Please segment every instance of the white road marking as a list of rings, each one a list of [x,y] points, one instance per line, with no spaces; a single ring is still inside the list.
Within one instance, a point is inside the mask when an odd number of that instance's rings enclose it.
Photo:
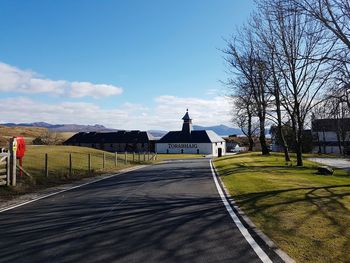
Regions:
[[[91,184],[119,175],[127,173],[144,167],[146,166],[137,166],[139,167],[128,169],[127,171],[121,172],[108,176],[101,178],[79,185],[65,189],[49,194],[30,200],[19,204],[2,209],[0,209],[0,213],[3,212],[14,209],[15,208],[20,207],[33,202],[59,194],[65,192]]]
[[[210,161],[210,165],[212,173],[213,178],[217,189],[226,209],[230,215],[238,229],[239,229],[243,236],[247,241],[261,260],[265,263],[272,263],[271,259],[268,256],[263,250],[256,242],[245,227],[231,207],[225,195],[224,194],[216,176],[212,163],[212,161]]]

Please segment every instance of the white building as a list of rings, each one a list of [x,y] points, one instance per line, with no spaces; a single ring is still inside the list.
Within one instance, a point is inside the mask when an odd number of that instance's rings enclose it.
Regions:
[[[189,117],[188,110],[183,118],[183,122],[182,131],[173,131],[169,132],[160,139],[156,144],[156,153],[174,153],[179,154],[183,153],[192,154],[201,154],[217,156],[225,155],[226,145],[225,140],[213,131],[209,130],[202,130],[194,131],[192,128],[192,119]]]
[[[313,153],[332,153],[336,154],[343,153],[349,154],[350,146],[350,118],[345,118],[343,119],[317,119],[313,120],[312,124],[313,146]]]

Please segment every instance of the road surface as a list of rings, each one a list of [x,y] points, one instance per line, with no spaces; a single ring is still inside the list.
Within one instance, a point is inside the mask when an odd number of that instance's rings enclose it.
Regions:
[[[208,159],[191,159],[155,165],[113,177],[43,199],[0,213],[0,262],[146,262],[262,262],[240,232],[224,207],[213,180]],[[276,257],[273,262],[279,262]]]

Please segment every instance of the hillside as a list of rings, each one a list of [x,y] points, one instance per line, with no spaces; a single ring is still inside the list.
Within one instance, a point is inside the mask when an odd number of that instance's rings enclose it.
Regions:
[[[19,127],[17,126],[26,127],[31,127],[46,128],[50,130],[50,131],[59,132],[106,132],[117,131],[117,129],[107,128],[105,126],[97,124],[93,125],[89,125],[67,124],[52,124],[44,122],[36,122],[32,123],[8,123],[0,124],[0,125],[8,127]]]
[[[62,133],[65,132],[75,133],[80,132],[114,132],[120,130],[118,129],[108,128],[102,125],[97,124],[93,125],[66,124],[52,124],[44,122],[35,122],[33,123],[8,123],[0,124],[0,126],[12,128],[15,127],[20,127],[27,128],[29,132],[31,128],[36,129],[34,128],[39,128],[48,129],[49,131]],[[205,126],[194,125],[193,128],[195,130],[212,130],[218,134],[218,135],[225,136],[236,134],[237,135],[242,135],[241,129],[237,128],[233,128],[225,125]],[[148,130],[152,135],[156,137],[161,137],[165,135],[168,131],[160,130]]]
[[[207,126],[207,127],[204,126],[195,125],[193,126],[194,130],[211,130],[221,136],[226,136],[235,134],[238,135],[242,135],[242,132],[241,130],[242,129],[229,127],[225,125]]]
[[[47,128],[29,127],[18,127],[16,126],[12,127],[0,126],[0,147],[7,147],[8,141],[8,139],[14,136],[21,136],[25,137],[27,143],[29,144],[33,141],[32,140],[40,136],[46,132],[47,132]]]

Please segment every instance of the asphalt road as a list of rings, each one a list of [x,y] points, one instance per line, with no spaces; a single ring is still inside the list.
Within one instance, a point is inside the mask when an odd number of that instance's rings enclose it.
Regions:
[[[0,262],[198,262],[261,262],[258,257],[232,221],[219,196],[212,177],[208,159],[192,159],[151,166],[81,187],[10,210],[0,213]]]

